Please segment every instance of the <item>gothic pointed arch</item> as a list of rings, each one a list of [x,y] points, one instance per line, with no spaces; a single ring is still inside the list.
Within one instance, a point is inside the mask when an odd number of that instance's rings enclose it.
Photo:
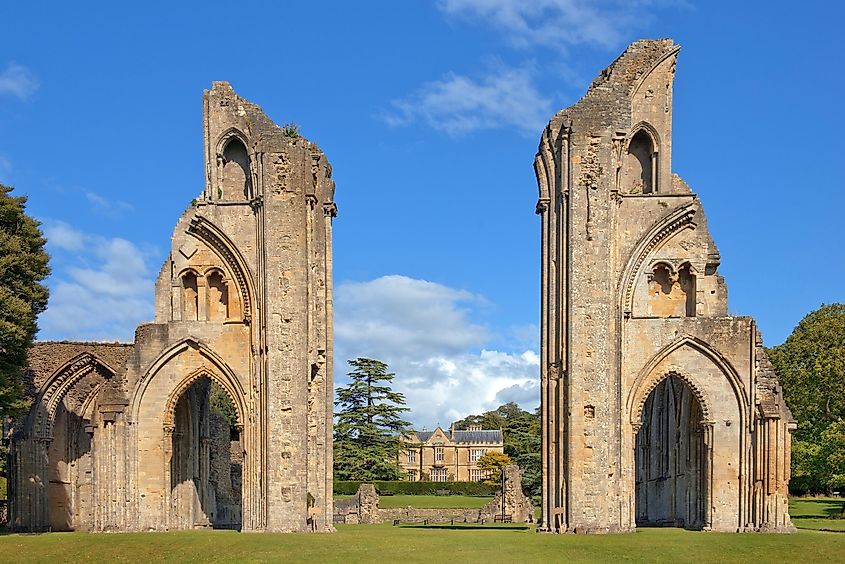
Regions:
[[[79,382],[88,375],[97,374],[104,382],[114,377],[116,371],[105,362],[90,352],[84,352],[74,357],[53,373],[42,386],[37,395],[34,408],[31,413],[32,421],[29,427],[36,438],[50,438],[53,434],[53,429],[57,408],[69,391]],[[88,396],[85,401],[86,405],[98,389],[99,385]]]
[[[620,284],[621,301],[620,306],[624,315],[630,316],[633,310],[633,300],[634,288],[649,255],[660,248],[667,241],[686,229],[694,229],[696,225],[694,220],[697,209],[696,202],[690,202],[673,211],[656,222],[651,227],[635,246],[623,271]]]
[[[213,223],[201,215],[194,215],[186,231],[204,243],[218,255],[228,271],[229,277],[234,283],[237,288],[238,295],[241,301],[243,318],[245,322],[250,323],[252,318],[255,292],[254,285],[250,272],[245,260],[235,245],[222,230]]]
[[[131,416],[133,421],[137,421],[141,403],[147,388],[158,372],[173,359],[182,353],[190,349],[198,352],[213,370],[203,369],[192,373],[175,386],[173,390],[185,389],[201,378],[207,376],[222,386],[233,401],[239,416],[239,424],[244,425],[246,421],[245,417],[248,412],[246,404],[246,395],[241,381],[228,365],[222,357],[205,344],[195,337],[187,337],[178,341],[166,349],[149,365],[133,391],[130,401]],[[172,396],[175,391],[171,390],[170,397],[178,400],[179,394]]]
[[[729,384],[736,399],[741,414],[745,419],[748,402],[748,393],[740,378],[739,374],[731,362],[704,340],[688,335],[683,335],[660,350],[641,369],[629,389],[626,405],[630,423],[635,426],[639,423],[644,405],[649,395],[661,381],[671,374],[683,380],[691,389],[701,404],[705,420],[714,414],[709,407],[712,403],[692,376],[687,368],[678,366],[670,366],[663,370],[657,370],[658,366],[678,350],[687,347],[701,354],[716,366]]]
[[[206,378],[220,385],[235,407],[237,418],[237,425],[243,429],[245,418],[245,412],[244,399],[238,387],[233,385],[229,378],[223,377],[214,370],[210,370],[205,366],[188,375],[174,387],[167,400],[163,421],[163,427],[174,427],[176,407],[181,396],[194,384],[200,380]]]

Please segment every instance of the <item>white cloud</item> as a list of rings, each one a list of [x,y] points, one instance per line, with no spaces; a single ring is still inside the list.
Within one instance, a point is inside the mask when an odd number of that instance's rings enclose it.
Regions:
[[[27,68],[14,62],[10,62],[2,73],[0,73],[0,95],[7,94],[15,96],[23,101],[27,99],[39,88],[39,83],[34,74]]]
[[[151,319],[153,309],[152,305],[153,285],[146,263],[148,255],[131,242],[120,238],[106,238],[85,234],[64,223],[54,222],[44,227],[52,255],[63,254],[48,283],[50,294],[48,309],[39,317],[39,339],[102,340],[115,340],[132,341],[136,324]],[[61,268],[68,258],[71,265]]]
[[[86,199],[92,204],[93,211],[113,218],[118,217],[124,213],[132,210],[134,206],[124,201],[104,198],[95,192],[86,190],[85,195]]]
[[[388,363],[396,375],[393,388],[404,393],[412,410],[408,416],[417,426],[441,424],[446,425],[469,414],[491,410],[508,401],[516,401],[527,409],[534,409],[539,403],[538,373],[539,359],[535,351],[510,352],[486,349],[484,345],[495,337],[490,329],[472,320],[475,311],[488,305],[479,295],[431,282],[400,276],[386,276],[369,282],[343,283],[336,288],[335,343],[337,384],[345,383],[346,360],[360,356],[377,358]]]
[[[582,0],[440,0],[438,6],[447,16],[481,21],[505,33],[512,45],[523,48],[539,45],[548,46],[564,51],[571,47],[582,45],[604,48],[614,48],[625,39],[630,30],[648,20],[651,15],[643,8],[649,4],[667,3],[623,0],[602,0],[586,2]]]
[[[85,241],[85,235],[68,224],[60,221],[51,221],[46,223],[43,229],[49,245],[62,249],[74,251],[80,250],[84,247]]]
[[[573,71],[568,63],[570,49],[581,47],[615,49],[653,17],[648,8],[664,5],[686,5],[685,0],[449,0],[438,0],[438,8],[450,19],[467,21],[491,27],[513,47],[529,50],[542,47],[553,52],[543,54],[543,69],[554,69],[556,75],[569,76]],[[392,108],[380,116],[388,125],[397,126],[420,123],[454,136],[478,130],[508,128],[533,136],[544,127],[553,110],[550,99],[538,88],[531,65],[501,66],[483,75],[470,76],[451,72],[439,80],[428,82],[410,96],[390,102]]]
[[[551,112],[551,100],[542,96],[534,84],[531,70],[499,67],[486,76],[475,78],[451,73],[442,79],[428,83],[406,99],[392,101],[393,110],[382,117],[391,126],[407,125],[419,121],[454,136],[478,130],[510,127],[526,133],[533,133],[542,128]]]

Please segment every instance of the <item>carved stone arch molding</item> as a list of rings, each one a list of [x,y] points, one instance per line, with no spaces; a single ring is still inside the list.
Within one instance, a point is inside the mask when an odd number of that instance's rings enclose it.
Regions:
[[[557,174],[557,168],[555,144],[550,123],[546,128],[543,133],[534,164],[536,178],[538,183],[539,201],[548,203],[555,190],[555,181]]]
[[[697,210],[696,202],[692,201],[675,210],[655,223],[635,247],[622,274],[620,285],[621,302],[620,304],[621,310],[625,316],[631,316],[633,309],[634,290],[638,279],[649,256],[660,248],[670,239],[686,229],[693,229],[697,226],[693,220]]]
[[[57,410],[59,405],[67,394],[77,383],[90,374],[96,373],[105,381],[112,378],[115,374],[115,370],[92,353],[84,352],[71,359],[55,372],[51,376],[40,389],[35,402],[35,407],[32,413],[33,420],[30,426],[36,438],[50,438],[53,434],[53,426]],[[91,392],[91,396],[95,395],[100,388],[100,385]],[[86,405],[91,398],[89,396],[85,401]]]
[[[642,74],[638,79],[631,92],[631,98],[637,95],[641,87],[648,78],[661,64],[668,59],[676,57],[680,50],[680,45],[676,45],[674,48],[668,51],[661,57],[654,61],[647,71]],[[672,72],[674,75],[674,65],[675,61],[673,61],[673,67]]]
[[[130,401],[132,421],[137,423],[141,402],[150,383],[161,369],[177,356],[190,349],[197,351],[212,369],[202,368],[190,374],[172,389],[178,391],[184,384],[185,388],[206,375],[221,385],[234,402],[239,419],[239,424],[246,424],[248,411],[247,406],[246,396],[242,383],[238,377],[221,357],[209,347],[194,337],[187,337],[175,343],[163,351],[156,360],[152,362],[134,388]],[[178,394],[173,400],[172,390],[167,403],[178,401]]]
[[[215,155],[218,158],[222,158],[226,146],[231,140],[236,139],[242,143],[247,151],[251,161],[253,161],[254,153],[253,149],[246,134],[239,129],[234,127],[229,127],[224,133],[220,135],[216,144]]]
[[[646,121],[640,121],[630,129],[625,139],[623,148],[622,149],[622,154],[624,154],[628,151],[631,141],[638,132],[645,131],[651,139],[652,143],[652,149],[654,153],[659,153],[662,146],[661,138],[656,128],[650,123]]]
[[[177,404],[180,398],[191,385],[204,378],[207,378],[220,385],[232,401],[236,411],[238,427],[242,429],[245,421],[245,412],[244,399],[240,394],[237,387],[229,379],[218,374],[217,371],[208,367],[201,367],[187,376],[175,386],[169,395],[166,404],[163,420],[163,427],[172,429],[175,425],[175,413]]]
[[[663,348],[640,370],[629,391],[626,404],[630,423],[635,426],[639,424],[644,405],[649,395],[661,381],[670,375],[676,376],[683,380],[691,389],[701,405],[704,420],[709,420],[712,413],[709,402],[701,388],[683,367],[671,366],[663,370],[655,370],[658,365],[676,351],[684,347],[688,347],[707,357],[723,375],[731,387],[738,405],[739,412],[745,422],[747,420],[748,394],[737,371],[730,362],[703,340],[689,335],[683,335],[676,340]]]
[[[230,239],[215,225],[204,217],[197,214],[191,219],[187,232],[201,241],[214,251],[222,261],[229,273],[229,278],[235,282],[242,305],[243,320],[247,323],[251,323],[253,308],[254,284],[245,260]]]
[[[650,395],[658,386],[661,382],[670,377],[675,377],[681,380],[689,387],[700,406],[702,413],[702,420],[707,421],[711,420],[711,411],[709,406],[710,402],[707,398],[705,394],[695,382],[681,367],[671,366],[666,370],[654,373],[643,382],[641,384],[640,388],[636,393],[636,398],[631,415],[631,424],[635,426],[640,424],[643,410],[646,403]]]

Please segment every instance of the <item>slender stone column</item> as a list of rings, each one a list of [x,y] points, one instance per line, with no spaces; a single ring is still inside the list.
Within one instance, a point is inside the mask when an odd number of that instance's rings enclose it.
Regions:
[[[703,530],[707,531],[712,530],[713,516],[713,490],[714,486],[713,473],[713,447],[715,421],[702,421],[701,426],[703,437],[703,446],[704,454],[703,458],[704,468],[703,490],[704,508],[704,525]]]

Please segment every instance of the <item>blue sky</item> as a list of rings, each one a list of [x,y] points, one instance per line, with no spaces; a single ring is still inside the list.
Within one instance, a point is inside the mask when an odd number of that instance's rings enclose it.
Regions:
[[[247,4],[204,2],[3,3],[0,15],[0,181],[29,196],[29,211],[43,222],[53,260],[50,309],[40,319],[40,339],[131,340],[135,324],[152,318],[152,283],[169,248],[169,238],[178,216],[202,188],[201,94],[215,80],[229,80],[240,95],[258,104],[278,123],[292,121],[324,149],[333,165],[340,214],[334,225],[338,380],[343,382],[344,359],[365,354],[388,361],[398,374],[395,386],[407,395],[415,424],[432,426],[515,399],[528,409],[538,404],[539,221],[533,212],[537,196],[532,164],[541,129],[554,112],[577,101],[594,77],[635,38],[672,36],[682,47],[675,83],[673,167],[701,197],[722,259],[732,314],[756,316],[768,345],[781,343],[804,314],[824,303],[845,301],[842,216],[843,90],[841,31],[843,8],[836,2],[749,2],[444,0],[431,2],[255,2]]]

